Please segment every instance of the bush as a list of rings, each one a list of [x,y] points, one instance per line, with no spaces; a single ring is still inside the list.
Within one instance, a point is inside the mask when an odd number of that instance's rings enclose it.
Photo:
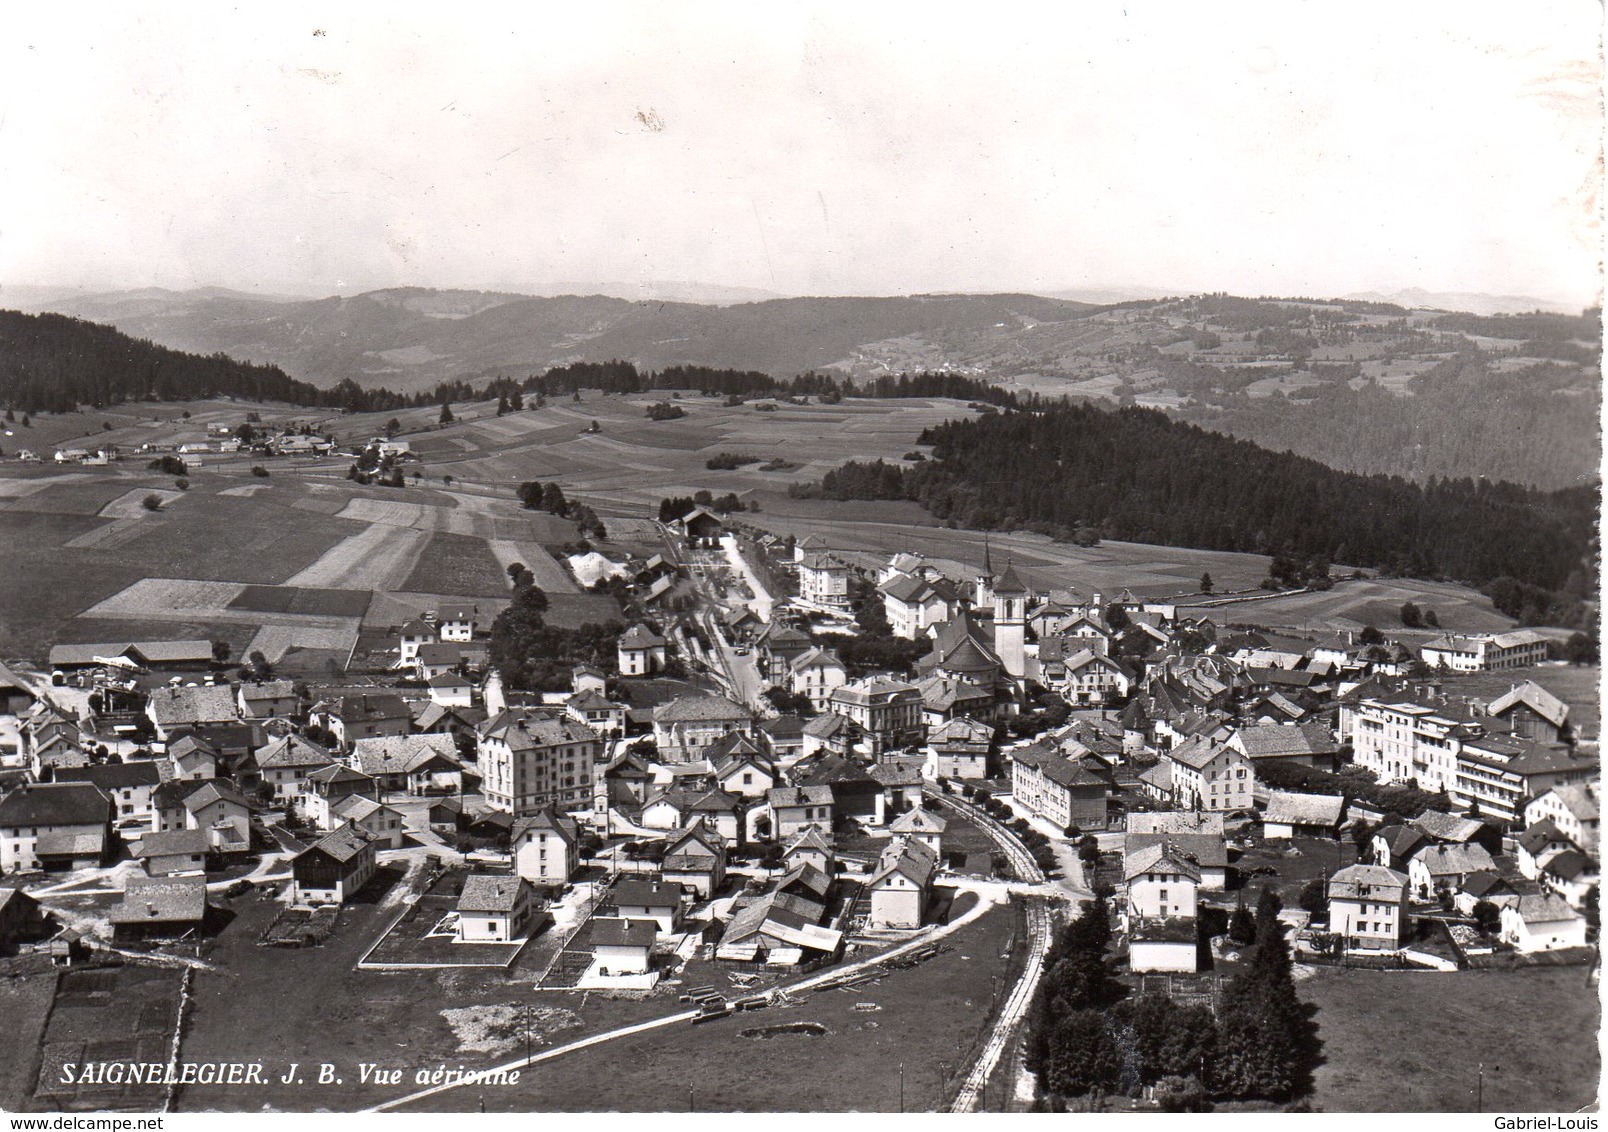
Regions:
[[[761,457],[727,452],[722,452],[706,461],[706,468],[710,470],[733,470],[749,464],[761,463]]]
[[[1162,1111],[1172,1113],[1209,1111],[1211,1107],[1201,1084],[1195,1077],[1167,1076],[1157,1081],[1155,1088],[1155,1098]]]
[[[187,491],[191,485],[188,479],[181,477],[175,481],[175,487],[181,491]]]
[[[254,465],[250,470],[251,475],[258,478],[268,478],[270,475],[269,471],[261,465]]]
[[[160,510],[162,506],[162,501],[161,497],[153,493],[145,496],[142,500],[142,505],[146,510],[154,512]]]

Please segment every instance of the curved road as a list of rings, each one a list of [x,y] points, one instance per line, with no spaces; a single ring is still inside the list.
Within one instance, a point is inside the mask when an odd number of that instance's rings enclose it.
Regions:
[[[1021,975],[1003,1004],[990,1033],[950,1107],[951,1112],[972,1112],[983,1098],[987,1084],[1031,1004],[1043,972],[1044,959],[1049,946],[1052,919],[1048,903],[1043,900],[1029,900],[1026,905],[1028,958]],[[1045,883],[1046,877],[1021,841],[1008,829],[978,808],[940,791],[929,790],[928,794],[990,835],[1001,848],[1020,878],[1035,883]]]

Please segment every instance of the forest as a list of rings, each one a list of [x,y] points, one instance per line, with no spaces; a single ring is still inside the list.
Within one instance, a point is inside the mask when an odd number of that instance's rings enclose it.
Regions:
[[[1598,500],[1595,485],[1548,492],[1487,480],[1433,480],[1423,486],[1398,477],[1341,472],[1288,452],[1282,453],[1176,421],[1155,410],[1060,404],[1035,411],[992,414],[929,428],[920,440],[935,447],[931,458],[913,467],[851,461],[798,492],[836,499],[912,499],[937,517],[971,529],[1029,530],[1067,539],[1080,527],[1093,527],[1102,538],[1208,549],[1270,554],[1479,585],[1503,577],[1552,591],[1578,580],[1591,549]]]

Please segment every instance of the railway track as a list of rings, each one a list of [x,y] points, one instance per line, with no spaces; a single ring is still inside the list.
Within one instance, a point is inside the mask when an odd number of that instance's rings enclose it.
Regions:
[[[977,1109],[984,1098],[988,1083],[1002,1058],[1012,1046],[1017,1029],[1030,1007],[1040,981],[1053,927],[1051,908],[1047,900],[1031,899],[1026,904],[1028,958],[1020,976],[1003,1003],[988,1035],[949,1108],[953,1112],[971,1112]],[[1005,827],[981,810],[947,794],[932,790],[929,795],[984,830],[999,845],[1019,880],[1045,884],[1046,876],[1021,841]]]

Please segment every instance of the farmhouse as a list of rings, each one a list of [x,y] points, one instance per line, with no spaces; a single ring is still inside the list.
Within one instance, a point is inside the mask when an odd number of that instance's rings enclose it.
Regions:
[[[269,787],[276,801],[293,801],[305,791],[309,774],[333,765],[334,761],[326,749],[299,735],[287,734],[258,749],[254,755],[263,783]]]
[[[181,780],[206,780],[218,777],[221,765],[220,753],[212,743],[202,736],[186,731],[175,738],[168,744],[166,755],[172,770],[172,778]]]
[[[208,914],[206,882],[203,877],[149,877],[133,875],[128,878],[121,903],[112,909],[109,918],[117,940],[171,938],[202,930]]]
[[[627,878],[617,882],[609,893],[608,901],[621,917],[653,921],[660,932],[668,933],[674,930],[681,917],[682,895],[679,886],[660,882]]]
[[[452,736],[441,733],[358,739],[349,758],[353,768],[374,778],[380,790],[418,795],[454,792],[461,789],[463,768],[458,756],[456,743]]]
[[[50,869],[68,869],[100,865],[106,854],[114,804],[101,789],[89,783],[21,785],[0,800],[0,871],[11,873]]]
[[[184,829],[143,834],[131,848],[131,855],[142,864],[147,874],[153,877],[204,871],[211,846],[211,841],[207,831],[198,829]]]
[[[346,825],[329,833],[292,859],[291,864],[293,880],[292,897],[295,902],[305,904],[343,904],[368,883],[376,871],[375,848],[366,834],[352,825]]]
[[[1338,759],[1339,746],[1327,727],[1319,724],[1273,723],[1237,728],[1227,742],[1250,758],[1253,766],[1265,762],[1276,762],[1282,765],[1297,765],[1326,770],[1335,770]]]
[[[1597,852],[1600,835],[1600,818],[1596,784],[1595,780],[1584,783],[1555,786],[1533,800],[1524,809],[1524,820],[1528,826],[1550,820],[1559,831],[1576,845],[1590,852]]]
[[[1288,839],[1298,837],[1316,837],[1337,838],[1346,806],[1345,799],[1340,796],[1301,794],[1272,791],[1263,818],[1264,836],[1269,839]]]
[[[111,665],[126,667],[130,665],[155,671],[203,671],[211,668],[213,661],[212,642],[205,640],[159,640],[54,646],[48,655],[51,668],[62,671]]]
[[[658,933],[654,920],[595,916],[588,922],[587,933],[593,956],[593,964],[588,973],[602,976],[646,973],[651,970],[651,952]]]
[[[779,966],[797,964],[808,956],[836,954],[842,943],[841,932],[819,926],[826,907],[818,901],[776,889],[746,903],[738,902],[719,940],[715,957],[725,960],[760,962]]]
[[[117,823],[140,822],[150,825],[154,818],[153,794],[162,782],[158,764],[153,760],[143,759],[73,768],[59,768],[54,776],[56,782],[88,782],[98,787],[112,800],[115,810],[114,819]]]
[[[377,849],[401,849],[404,842],[403,817],[400,811],[361,795],[352,794],[330,808],[329,825],[337,827],[344,824],[353,825],[368,835]]]
[[[1525,681],[1491,702],[1486,709],[1488,716],[1506,725],[1513,735],[1543,743],[1554,743],[1566,737],[1569,725],[1569,707],[1546,689],[1532,681]]]
[[[228,686],[203,687],[186,686],[159,688],[149,695],[147,713],[155,728],[157,738],[165,742],[176,729],[197,727],[209,724],[233,722],[239,718],[239,709],[232,691]]]
[[[472,642],[478,621],[478,607],[470,603],[448,603],[440,606],[436,613],[436,619],[440,640],[444,642]]]
[[[521,877],[472,874],[465,878],[455,909],[458,915],[456,942],[506,942],[522,938],[535,921],[538,904],[530,883]]]
[[[273,680],[256,683],[241,683],[237,695],[240,713],[243,717],[261,719],[276,717],[295,717],[300,711],[300,697],[296,692],[294,683],[289,680]]]
[[[207,831],[213,850],[222,853],[246,852],[250,846],[250,805],[226,780],[213,779],[204,781],[172,781],[159,787],[153,798],[159,832],[186,829]]]
[[[1496,869],[1493,860],[1482,846],[1471,844],[1432,844],[1421,849],[1409,859],[1407,874],[1413,890],[1422,898],[1428,898],[1442,891],[1453,892],[1472,874]]]
[[[0,886],[0,954],[8,954],[14,951],[18,944],[35,940],[49,931],[49,922],[43,909],[36,899],[21,888],[14,886]]]
[[[342,697],[332,704],[320,704],[314,713],[323,726],[332,733],[343,748],[362,738],[407,735],[411,728],[412,716],[405,702],[396,693],[382,692]]]

